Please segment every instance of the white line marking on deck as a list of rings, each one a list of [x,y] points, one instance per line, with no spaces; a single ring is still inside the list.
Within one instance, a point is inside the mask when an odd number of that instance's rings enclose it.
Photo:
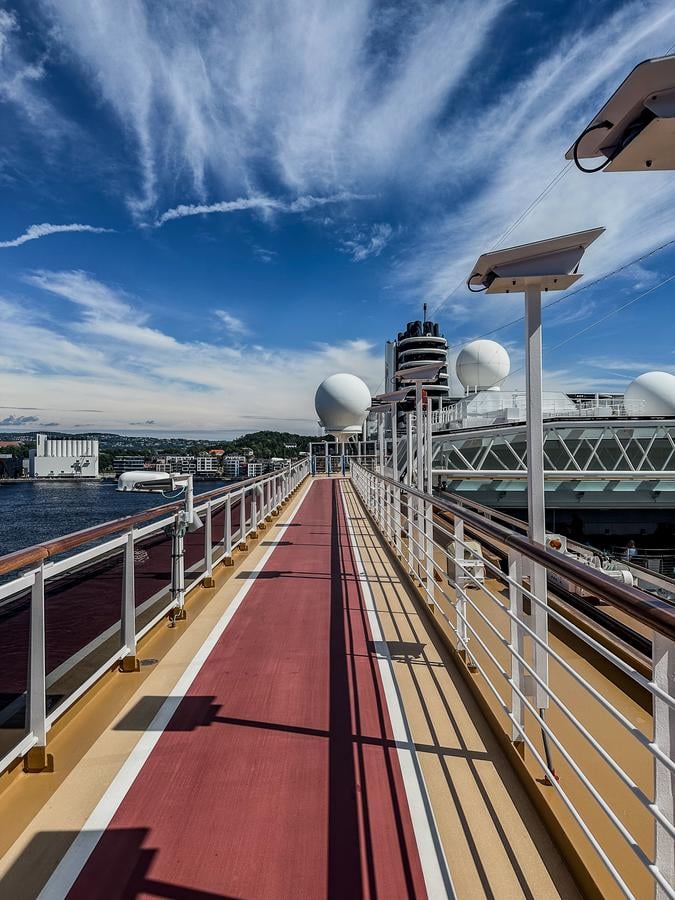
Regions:
[[[456,896],[445,854],[414,743],[405,714],[394,672],[393,663],[382,630],[379,617],[347,507],[341,482],[340,488],[343,510],[355,561],[357,578],[361,586],[373,642],[377,649],[377,660],[397,751],[428,897],[432,900],[443,897],[452,898]]]

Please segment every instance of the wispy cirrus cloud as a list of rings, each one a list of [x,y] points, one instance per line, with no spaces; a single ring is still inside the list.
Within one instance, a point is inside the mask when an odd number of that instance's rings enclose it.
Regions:
[[[234,336],[243,336],[249,333],[249,329],[242,319],[223,309],[215,309],[215,314],[227,331]]]
[[[85,224],[57,224],[43,223],[29,226],[23,233],[16,238],[4,241],[0,241],[0,248],[14,248],[31,241],[55,234],[72,232],[105,233],[110,233],[115,230],[109,228],[93,226]]]
[[[293,214],[301,213],[330,204],[373,199],[373,195],[359,194],[348,192],[342,192],[326,196],[300,196],[290,201],[262,195],[249,197],[243,197],[230,201],[224,201],[208,204],[181,204],[162,213],[155,221],[155,227],[160,227],[170,221],[193,216],[229,213],[252,210]]]
[[[574,29],[518,79],[497,87],[482,109],[463,112],[448,132],[440,137],[444,150],[435,154],[434,166],[455,184],[458,202],[449,203],[450,210],[432,219],[408,246],[405,259],[397,272],[399,285],[430,300],[436,310],[444,310],[456,323],[475,318],[497,323],[510,318],[516,305],[496,297],[469,295],[463,285],[478,254],[494,246],[509,246],[548,236],[606,224],[608,230],[586,254],[582,267],[587,278],[602,274],[674,237],[675,181],[665,173],[602,174],[594,177],[581,174],[570,164],[565,168],[564,153],[580,129],[640,60],[662,54],[668,43],[667,33],[675,28],[675,7],[661,0],[626,3],[595,27]],[[513,230],[506,231],[558,174],[559,179]],[[612,53],[598,58],[597,46],[612,46]]]
[[[501,0],[435,2],[431,0],[388,6],[369,0],[317,0],[310,8],[296,0],[254,0],[229,4],[206,0],[197,16],[189,5],[173,4],[169,14],[157,16],[143,0],[126,0],[124,16],[106,0],[40,0],[56,30],[61,48],[85,74],[94,93],[117,117],[136,154],[140,186],[128,199],[132,214],[146,220],[170,182],[203,198],[213,186],[251,194],[273,174],[285,191],[318,194],[338,190],[364,191],[379,183],[426,179],[429,168],[420,164],[436,144],[434,134],[453,90],[460,85],[506,3]]]
[[[356,262],[361,262],[372,256],[379,256],[391,239],[394,231],[393,227],[386,223],[377,223],[354,230],[349,238],[342,241],[341,245],[343,250]]]
[[[276,260],[279,255],[277,251],[271,250],[257,245],[253,247],[253,254],[256,258],[265,263],[271,263]]]

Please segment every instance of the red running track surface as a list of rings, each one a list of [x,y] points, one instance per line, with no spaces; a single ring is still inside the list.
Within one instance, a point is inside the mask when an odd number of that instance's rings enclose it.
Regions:
[[[402,898],[427,896],[376,658],[372,650],[363,597],[356,577],[337,480],[315,481],[302,506],[205,663],[72,888],[69,898],[116,897],[223,898]]]

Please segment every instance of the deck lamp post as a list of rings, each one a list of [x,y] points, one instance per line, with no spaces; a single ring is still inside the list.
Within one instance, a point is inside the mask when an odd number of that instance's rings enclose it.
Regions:
[[[385,409],[389,412],[391,427],[392,449],[392,479],[398,483],[399,479],[398,450],[398,403],[405,400],[414,389],[410,387],[378,395],[373,398],[373,409]],[[394,533],[396,550],[400,557],[401,550],[401,508],[400,489],[395,487],[393,496],[394,504]]]
[[[202,527],[202,523],[194,507],[194,487],[192,474],[175,474],[146,471],[132,471],[121,474],[118,480],[117,490],[123,492],[156,492],[164,494],[177,492],[177,496],[185,494],[184,508],[179,511],[175,521],[167,530],[172,539],[172,566],[171,589],[176,611],[172,616],[171,625],[178,619],[185,619],[184,535],[188,532],[196,531]],[[125,644],[129,645],[129,641],[125,639]]]
[[[482,254],[477,261],[467,282],[470,291],[492,294],[521,293],[525,296],[526,421],[528,517],[528,537],[538,543],[545,544],[544,458],[543,449],[541,293],[565,290],[581,278],[578,267],[586,248],[604,232],[604,228],[594,229]],[[534,563],[530,589],[541,602],[533,605],[534,629],[542,644],[536,643],[534,653],[535,670],[542,681],[548,684],[548,654],[545,646],[548,641],[546,568]],[[543,710],[549,706],[548,696],[541,684],[536,685],[537,706]]]
[[[415,413],[416,425],[415,429],[416,457],[416,485],[418,490],[432,494],[431,452],[425,453],[425,434],[427,430],[424,423],[423,402],[424,385],[434,383],[445,363],[432,363],[401,369],[395,372],[396,382],[408,382],[415,391]],[[415,509],[418,523],[422,520],[424,524],[423,528],[418,527],[418,559],[422,559],[423,553],[422,546],[429,547],[431,539],[432,515],[431,503],[415,498],[411,501],[411,508]],[[408,414],[408,481],[412,484],[412,442],[411,415]],[[419,574],[421,580],[427,579],[432,567],[429,558],[423,572]],[[414,553],[409,552],[409,560],[412,561]],[[412,518],[409,510],[408,519],[410,524]],[[432,416],[429,409],[428,415]]]

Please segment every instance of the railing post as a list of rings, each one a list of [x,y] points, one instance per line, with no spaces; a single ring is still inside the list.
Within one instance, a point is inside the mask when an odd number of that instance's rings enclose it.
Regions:
[[[424,507],[425,520],[424,524],[427,589],[427,600],[432,607],[435,601],[434,558],[433,527],[433,505],[431,501],[426,501]],[[426,482],[425,491],[429,497],[433,497],[432,454],[432,402],[430,397],[427,402],[427,425],[425,449],[426,465]]]
[[[398,483],[395,489],[395,508],[394,512],[395,518],[394,524],[396,537],[395,542],[395,547],[397,555],[400,558],[402,554],[402,525],[401,512],[402,508],[401,499],[401,489]]]
[[[523,708],[521,696],[517,693],[516,688],[523,693],[523,672],[521,662],[516,658],[515,653],[522,657],[524,650],[523,630],[520,623],[523,612],[521,584],[521,563],[519,555],[515,551],[508,550],[509,598],[509,608],[513,618],[509,618],[510,624],[511,674],[512,681],[511,696],[511,708],[514,719],[522,726],[524,722]],[[511,739],[517,745],[519,752],[524,753],[524,743],[522,735],[512,722],[512,732]]]
[[[653,680],[656,685],[672,697],[675,693],[675,643],[655,630],[652,639],[653,673]],[[653,697],[654,743],[665,756],[672,759],[675,752],[675,710],[657,696]],[[654,764],[655,804],[669,822],[675,822],[675,774],[655,756]],[[655,864],[660,873],[669,884],[675,886],[675,844],[672,837],[659,822],[655,822]],[[656,900],[661,900],[669,896],[659,884],[655,890]]]
[[[45,589],[44,565],[42,562],[36,573],[31,592],[30,645],[28,698],[28,730],[35,736],[36,744],[26,754],[24,765],[25,771],[30,772],[44,771],[49,765],[46,749],[46,736],[47,732],[46,713],[46,664],[45,641]]]
[[[251,490],[251,527],[250,536],[255,539],[258,536],[257,531],[258,509],[257,496],[258,492],[255,483]]]
[[[260,501],[259,524],[260,530],[265,530],[267,526],[265,521],[266,517],[266,482],[262,482],[258,483],[258,494]]]
[[[172,545],[173,569],[173,585],[174,601],[176,606],[177,612],[174,611],[173,619],[186,619],[185,606],[184,554],[183,523],[180,513],[176,515]]]
[[[226,497],[224,516],[225,516],[224,525],[224,553],[223,562],[225,566],[233,566],[232,551],[232,495],[228,493]]]
[[[246,487],[242,487],[242,492],[240,502],[240,529],[239,546],[241,550],[246,551],[248,548],[247,540],[248,532],[246,506]]]
[[[273,504],[272,515],[276,517],[279,513],[279,508],[281,501],[280,497],[281,493],[280,489],[281,477],[278,473],[273,476],[272,487],[273,491]]]
[[[415,557],[413,537],[413,533],[414,525],[413,521],[414,517],[414,500],[408,492],[406,504],[407,515],[406,520],[406,527],[408,547],[408,570],[411,575],[415,575]],[[410,479],[407,484],[411,484]]]
[[[212,539],[212,499],[207,501],[205,528],[205,575],[202,583],[205,588],[211,588],[215,587],[215,580],[213,577],[213,562]]]
[[[456,648],[468,664],[469,660],[468,645],[469,638],[466,624],[467,606],[464,594],[466,586],[466,580],[462,567],[465,559],[464,544],[464,520],[455,517],[454,526],[454,576],[456,600],[456,627],[457,631]]]
[[[120,662],[120,671],[125,672],[139,671],[140,665],[137,659],[136,631],[135,584],[134,533],[132,528],[128,534],[124,549],[123,566],[123,592],[121,626],[122,630],[121,637],[122,648],[126,648],[127,653]]]

